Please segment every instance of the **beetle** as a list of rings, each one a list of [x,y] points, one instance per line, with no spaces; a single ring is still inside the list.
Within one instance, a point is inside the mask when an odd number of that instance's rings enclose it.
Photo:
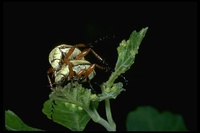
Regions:
[[[95,69],[96,67],[103,70],[105,68],[99,65],[95,64],[91,64],[89,61],[85,60],[70,60],[69,64],[63,64],[60,70],[56,72],[58,73],[57,74],[55,78],[55,83],[53,83],[57,85],[61,85],[66,81],[71,81],[69,80],[78,81],[80,83],[85,83],[83,82],[90,81],[96,74]]]
[[[50,53],[49,56],[49,61],[51,65],[47,72],[47,76],[51,87],[52,89],[52,85],[51,80],[49,76],[50,72],[51,74],[52,72],[55,79],[55,83],[53,84],[61,85],[67,77],[67,81],[73,77],[73,80],[82,81],[82,77],[84,74],[84,79],[86,80],[88,75],[89,76],[90,76],[88,81],[92,79],[93,78],[95,74],[94,73],[96,72],[93,72],[95,67],[97,67],[106,71],[110,70],[109,69],[108,64],[93,50],[91,45],[87,44],[79,44],[73,45],[75,46],[65,44],[61,44],[53,49]],[[92,64],[84,58],[90,51],[93,53],[96,58],[102,62],[102,64],[106,65],[106,67],[102,67],[102,66],[96,64]],[[88,47],[88,48],[82,51],[77,48],[80,47]]]

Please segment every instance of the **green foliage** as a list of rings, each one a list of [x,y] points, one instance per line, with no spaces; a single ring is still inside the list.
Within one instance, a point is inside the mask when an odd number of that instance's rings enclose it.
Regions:
[[[99,123],[103,126],[109,131],[116,131],[116,126],[114,120],[113,121],[112,116],[109,99],[114,99],[123,91],[124,91],[122,83],[114,83],[117,78],[128,70],[134,62],[135,56],[138,52],[139,47],[146,33],[148,28],[143,28],[140,32],[133,31],[132,33],[127,41],[123,40],[117,49],[118,53],[118,59],[114,71],[109,78],[109,80],[101,85],[102,93],[98,94],[92,94],[90,89],[87,89],[77,82],[71,82],[62,88],[60,85],[56,88],[52,88],[52,92],[49,97],[51,97],[49,101],[45,102],[43,110],[43,113],[46,114],[49,119],[51,119],[51,114],[53,117],[53,121],[58,123],[74,131],[82,131],[85,127],[90,118],[95,122]],[[105,107],[107,120],[101,117],[97,111],[99,102],[105,101]],[[53,113],[50,111],[52,107],[50,101],[55,101],[54,109]],[[67,107],[66,105],[67,102]]]
[[[111,88],[106,87],[106,84],[102,84],[101,88],[106,90],[102,91],[102,93],[97,95],[97,96],[91,99],[93,101],[100,101],[98,102],[108,99],[115,99],[121,92],[122,91],[126,91],[122,88],[123,86],[123,84],[119,82],[120,83],[117,83],[113,84]]]
[[[187,129],[185,126],[184,120],[183,120],[182,116],[177,114],[173,114],[167,111],[161,113],[156,110],[155,108],[148,106],[142,106],[133,111],[128,114],[126,123],[127,131],[187,131]]]
[[[49,95],[50,99],[58,101],[66,102],[74,104],[81,107],[82,108],[86,110],[88,107],[89,109],[91,104],[97,105],[99,103],[91,101],[91,99],[97,97],[97,95],[91,93],[91,89],[87,89],[82,86],[82,84],[80,84],[77,82],[73,82],[68,84],[62,88],[61,86],[57,86],[59,87],[56,89]]]
[[[82,85],[75,81],[69,83],[63,87],[59,86],[52,88],[52,92],[50,93],[49,98],[44,104],[42,111],[48,118],[61,125],[74,131],[83,131],[91,118],[95,122],[100,124],[108,130],[106,131],[116,131],[116,125],[112,117],[112,114],[110,106],[110,99],[115,99],[123,91],[124,91],[122,82],[115,83],[115,80],[122,74],[129,70],[135,59],[135,56],[138,52],[139,47],[147,31],[148,27],[146,27],[139,31],[140,32],[133,31],[128,40],[123,40],[117,49],[118,53],[118,59],[114,71],[110,76],[107,82],[103,83],[101,86],[101,94],[92,94],[90,89],[84,88]],[[6,111],[6,127],[8,130],[23,131],[39,131],[39,129],[29,127],[22,122],[15,114],[10,111]],[[98,106],[101,101],[105,102],[106,119],[102,118],[99,114],[97,110],[98,110]]]
[[[64,87],[58,86],[57,90],[54,90],[50,95],[50,100],[46,101],[44,104],[43,113],[47,115],[48,118],[53,120],[53,121],[66,127],[72,130],[73,131],[80,131],[84,130],[85,126],[89,122],[90,118],[88,114],[85,110],[90,110],[90,106],[93,106],[95,109],[98,105],[97,101],[96,103],[90,100],[90,99],[95,97],[95,95],[91,94],[91,90],[85,88],[81,86],[83,85],[76,82],[75,82],[71,88],[72,84],[68,84]],[[55,104],[52,102],[55,101]],[[53,109],[52,111],[52,107],[53,105]]]
[[[12,131],[42,131],[42,130],[31,127],[27,125],[14,113],[10,110],[6,110],[8,111],[5,111],[5,126],[7,130]]]
[[[108,87],[112,86],[113,82],[118,78],[118,76],[126,72],[126,71],[130,69],[131,65],[133,65],[135,58],[135,57],[138,52],[139,47],[148,29],[148,27],[147,27],[145,28],[144,28],[138,32],[134,31],[132,33],[127,41],[126,40],[122,40],[122,41],[117,49],[118,53],[118,59],[114,70],[115,70],[111,75],[108,81],[106,82]]]
[[[52,102],[51,100],[47,100],[44,104],[43,113],[47,115],[48,118],[53,120],[55,122],[61,124],[61,125],[66,127],[72,130],[73,131],[83,131],[87,123],[89,122],[90,118],[88,114],[81,107],[71,103],[58,101],[55,101],[55,104],[53,106],[53,112],[51,112],[52,108]]]

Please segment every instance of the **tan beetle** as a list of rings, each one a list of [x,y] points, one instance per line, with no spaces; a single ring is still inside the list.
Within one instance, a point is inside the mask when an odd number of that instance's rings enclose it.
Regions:
[[[53,84],[59,85],[61,85],[66,81],[68,81],[72,79],[77,81],[80,82],[85,82],[91,80],[95,75],[96,74],[94,70],[95,68],[96,67],[103,70],[108,71],[109,69],[109,67],[103,67],[99,65],[95,64],[92,64],[88,61],[84,59],[84,55],[85,57],[90,51],[94,54],[97,59],[101,61],[104,65],[108,66],[106,62],[91,48],[91,45],[85,44],[79,44],[73,45],[75,46],[65,44],[61,44],[53,49],[50,53],[49,56],[49,61],[51,65],[47,72],[47,76],[51,87],[52,87]],[[50,72],[51,74],[52,72],[55,79],[55,82],[52,84],[51,80],[49,76]],[[86,49],[82,51],[77,48],[80,47],[86,47]]]

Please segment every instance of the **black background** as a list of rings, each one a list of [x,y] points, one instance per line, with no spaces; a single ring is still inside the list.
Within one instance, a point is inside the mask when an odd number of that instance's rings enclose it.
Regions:
[[[125,126],[126,116],[128,112],[142,105],[150,105],[162,111],[169,111],[182,115],[189,130],[193,131],[197,130],[197,3],[193,2],[171,3],[157,3],[119,2],[105,3],[101,2],[89,3],[85,2],[73,3],[55,3],[51,2],[47,3],[35,3],[5,2],[3,6],[3,93],[4,109],[9,109],[16,113],[24,122],[31,126],[50,131],[67,131],[69,130],[47,119],[45,115],[41,112],[43,104],[51,91],[47,86],[48,84],[46,72],[50,65],[48,61],[48,55],[52,48],[61,43],[75,44],[78,43],[89,43],[106,36],[111,36],[115,35],[115,38],[109,38],[97,43],[93,44],[94,50],[102,56],[113,67],[117,58],[117,53],[116,49],[120,41],[128,38],[133,30],[141,30],[142,28],[149,27],[146,35],[141,45],[134,64],[128,72],[124,75],[129,81],[126,91],[121,93],[116,100],[111,100],[111,105],[114,119],[117,125],[117,131],[126,131]],[[91,120],[84,131],[105,131],[104,127],[92,121]],[[108,79],[107,74],[98,71],[97,75],[94,80],[103,82]],[[100,111],[104,107],[100,104]]]

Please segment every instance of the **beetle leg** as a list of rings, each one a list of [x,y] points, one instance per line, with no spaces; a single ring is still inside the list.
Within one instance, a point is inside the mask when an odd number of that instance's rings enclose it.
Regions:
[[[75,45],[71,48],[70,49],[65,58],[66,59],[70,58],[69,57],[73,52],[75,48],[82,47],[87,47],[89,48],[82,51],[82,52],[75,57],[75,59],[79,59],[85,56],[91,51],[97,59],[101,61],[103,64],[108,66],[108,63],[103,59],[92,49],[92,45],[88,44],[84,44],[80,43],[82,44],[77,44]]]
[[[75,49],[75,47],[71,47],[65,57],[64,60],[68,60],[68,59]]]
[[[89,48],[82,51],[82,52],[75,57],[75,59],[80,59],[85,56],[91,51],[97,59],[101,62],[103,62],[101,63],[107,66],[108,66],[108,63],[97,54],[92,48]],[[111,68],[108,67],[106,67],[106,71],[107,71]]]
[[[98,69],[105,70],[107,72],[110,68],[109,67],[105,67],[95,64],[95,67],[100,68]]]
[[[76,44],[72,47],[86,47],[91,48],[93,46],[89,44],[85,44],[81,43],[80,44]]]
[[[81,77],[86,78],[87,78],[89,74],[93,71],[96,65],[97,64],[91,64],[89,68],[88,66],[88,69],[83,69],[78,72],[79,73],[74,74],[74,77],[77,79]],[[71,70],[70,69],[70,71],[71,71]],[[69,75],[70,75],[70,74],[69,73]]]
[[[65,59],[61,61],[63,62],[61,63],[70,64],[70,60],[66,59]]]
[[[76,74],[75,78],[77,79],[84,75],[84,74],[86,71],[87,70],[83,69],[81,70]]]
[[[54,72],[53,68],[52,67],[48,69],[47,73],[47,77],[51,88],[53,87],[52,84],[51,80],[49,76],[49,74]]]
[[[69,80],[75,76],[75,72],[73,70],[73,65],[70,61],[68,65],[69,69],[68,80]]]
[[[111,68],[108,67],[108,63],[97,54],[92,48],[89,48],[85,50],[76,56],[75,59],[79,59],[85,56],[91,51],[96,58],[101,62],[103,62],[101,63],[107,66],[104,68],[107,68],[103,70],[107,71]]]
[[[87,78],[87,81],[92,91],[92,93],[96,93],[96,92],[93,87],[91,83],[89,78],[88,77],[86,73],[88,72],[89,74],[88,75],[94,70],[95,64],[92,64],[87,70],[85,69],[82,70],[77,73],[76,76],[77,79],[81,77],[82,76],[84,76],[84,78]]]
[[[73,52],[74,52],[75,48],[82,47],[92,47],[90,45],[84,44],[77,44],[75,45],[69,49],[69,50],[65,57],[63,62],[68,62],[65,60],[69,60],[68,59]],[[88,51],[87,49],[82,52],[81,53],[83,54],[79,54],[79,55],[78,59],[83,57],[91,50]],[[77,59],[77,58],[76,57],[76,59]]]
[[[75,49],[75,48],[80,47],[90,47],[90,45],[84,44],[77,44],[72,47],[70,49],[67,54],[66,53],[65,59],[68,59]]]
[[[85,56],[91,51],[97,59],[103,62],[103,61],[106,62],[95,52],[94,51],[92,48],[89,48],[82,51],[82,52],[75,57],[75,59],[79,59]],[[82,47],[83,44],[78,44],[73,47]],[[87,45],[84,46],[87,47]]]
[[[105,65],[104,69],[105,68],[104,70],[106,71],[106,72],[110,70],[110,68],[107,62],[103,59],[92,49],[91,50],[91,51],[100,62],[102,62],[103,65]]]
[[[96,65],[97,64],[91,64],[89,68],[86,70],[84,74],[83,73],[84,78],[87,78],[89,74],[93,71]]]
[[[76,77],[79,78],[77,77],[84,76],[82,77],[87,78],[89,74],[93,71],[94,71],[95,67],[99,68],[100,69],[104,70],[107,69],[99,65],[95,64],[91,64],[90,67],[89,66],[87,70],[82,70],[78,73],[77,73]]]
[[[76,56],[75,59],[80,59],[88,54],[91,50],[91,48],[89,48],[84,50]]]

